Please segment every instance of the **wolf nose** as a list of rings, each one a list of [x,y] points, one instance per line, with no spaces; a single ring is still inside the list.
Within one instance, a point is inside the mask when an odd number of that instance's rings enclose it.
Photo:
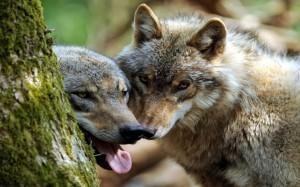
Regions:
[[[154,136],[155,132],[155,130],[140,126],[141,125],[128,125],[121,127],[119,131],[120,131],[121,136],[125,139],[126,143],[134,143],[140,139],[143,138],[150,139]]]

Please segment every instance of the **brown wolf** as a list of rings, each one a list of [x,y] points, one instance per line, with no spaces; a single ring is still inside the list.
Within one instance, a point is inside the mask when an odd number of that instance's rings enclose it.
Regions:
[[[118,173],[127,173],[131,168],[132,161],[129,153],[122,149],[119,144],[124,144],[133,143],[142,138],[149,138],[153,135],[153,131],[143,127],[139,124],[134,116],[127,106],[128,97],[128,93],[130,89],[130,85],[128,80],[114,61],[108,58],[89,50],[79,47],[71,47],[55,46],[53,49],[58,58],[60,68],[64,78],[64,86],[65,92],[69,94],[70,101],[75,111],[78,122],[81,128],[92,142],[96,152],[102,156],[96,157],[97,163],[107,169],[112,169]]]
[[[157,129],[154,137],[161,138],[162,144],[168,153],[173,157],[204,186],[300,186],[300,59],[284,57],[273,53],[253,38],[251,34],[241,32],[234,26],[226,25],[219,18],[206,18],[195,16],[179,16],[168,19],[160,20],[147,5],[143,4],[136,9],[134,20],[134,41],[118,55],[117,59],[132,84],[132,95],[129,104],[140,122]]]

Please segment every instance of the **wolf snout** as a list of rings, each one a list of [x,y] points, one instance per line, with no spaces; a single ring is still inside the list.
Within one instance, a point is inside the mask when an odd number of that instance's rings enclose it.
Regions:
[[[151,139],[155,134],[156,130],[144,127],[140,125],[125,125],[119,129],[120,133],[120,134],[124,139],[126,143],[134,143],[142,138]]]

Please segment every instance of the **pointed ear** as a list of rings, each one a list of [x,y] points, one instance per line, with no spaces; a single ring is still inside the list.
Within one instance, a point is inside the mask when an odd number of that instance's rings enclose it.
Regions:
[[[144,42],[156,38],[156,39],[161,38],[162,34],[161,29],[161,25],[157,17],[151,9],[151,8],[146,5],[147,4],[142,4],[140,5],[139,5],[135,12],[134,21],[134,40],[136,45],[142,44]]]
[[[226,32],[227,34],[226,28],[222,20],[221,20],[217,18],[212,18],[195,34],[187,44],[188,45],[194,47],[199,50],[200,53],[203,54],[204,58],[208,59],[209,60],[213,59],[223,54],[225,45],[226,37]]]

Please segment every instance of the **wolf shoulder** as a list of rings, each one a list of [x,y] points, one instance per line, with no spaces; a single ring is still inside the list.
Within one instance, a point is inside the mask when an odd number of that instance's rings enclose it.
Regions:
[[[256,93],[260,101],[270,108],[273,112],[277,112],[283,119],[289,119],[296,120],[300,126],[300,58],[295,58],[278,55],[262,55],[255,61],[251,62],[249,70],[254,86],[256,89]]]

